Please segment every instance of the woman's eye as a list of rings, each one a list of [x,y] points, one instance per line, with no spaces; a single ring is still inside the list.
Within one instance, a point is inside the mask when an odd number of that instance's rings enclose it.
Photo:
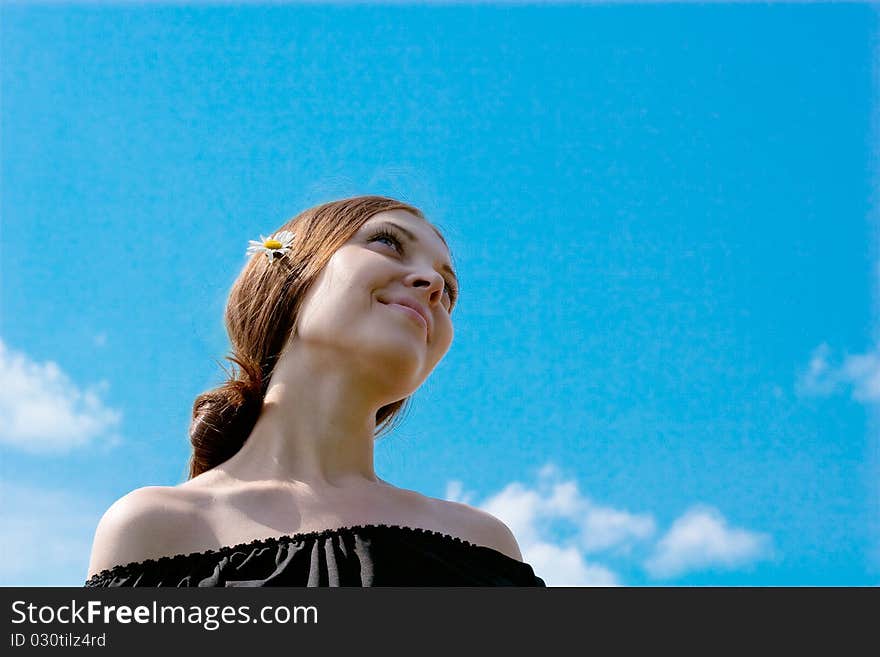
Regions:
[[[399,239],[395,236],[387,232],[383,231],[376,234],[371,237],[369,241],[377,241],[386,240],[393,245],[396,250],[401,251],[400,247],[401,243]]]

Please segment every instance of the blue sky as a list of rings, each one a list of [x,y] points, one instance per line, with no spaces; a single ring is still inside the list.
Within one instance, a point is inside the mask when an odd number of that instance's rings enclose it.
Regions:
[[[880,264],[878,200],[877,7],[864,4],[760,4],[729,5],[439,6],[2,6],[2,175],[0,411],[2,585],[80,585],[85,578],[93,532],[106,507],[132,489],[184,481],[192,401],[223,380],[225,298],[244,262],[247,243],[315,204],[358,194],[384,194],[413,203],[446,233],[462,285],[451,350],[417,394],[403,425],[376,444],[376,472],[395,485],[485,508],[510,525],[527,560],[550,585],[880,585]]]

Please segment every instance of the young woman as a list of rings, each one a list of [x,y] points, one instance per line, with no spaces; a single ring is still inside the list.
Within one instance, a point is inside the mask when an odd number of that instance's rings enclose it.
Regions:
[[[96,530],[86,586],[317,586],[546,585],[523,560],[513,534],[500,519],[468,505],[437,499],[394,486],[375,475],[374,440],[387,430],[451,346],[458,285],[445,239],[417,208],[383,196],[360,196],[311,207],[285,224],[272,237],[250,244],[248,262],[232,288],[226,308],[226,324],[233,349],[232,361],[241,367],[225,384],[196,398],[190,435],[193,450],[188,481],[173,487],[151,486],[131,491],[108,508]]]

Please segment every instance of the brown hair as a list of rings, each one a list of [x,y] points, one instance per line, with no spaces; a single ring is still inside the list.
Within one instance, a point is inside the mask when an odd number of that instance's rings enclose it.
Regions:
[[[327,203],[307,209],[278,228],[296,233],[292,248],[285,256],[269,262],[263,252],[252,256],[232,286],[225,309],[225,324],[232,346],[232,355],[224,358],[240,366],[240,372],[227,372],[229,379],[219,387],[201,394],[195,399],[189,431],[192,453],[189,463],[190,479],[226,461],[240,450],[256,423],[274,366],[295,325],[304,296],[336,250],[346,243],[366,221],[379,212],[401,209],[425,219],[422,212],[409,204],[382,196],[358,196]],[[403,412],[408,397],[382,407],[376,414],[376,438],[392,428],[393,421]]]

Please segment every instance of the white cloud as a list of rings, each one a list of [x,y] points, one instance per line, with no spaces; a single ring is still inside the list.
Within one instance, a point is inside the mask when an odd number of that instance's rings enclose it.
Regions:
[[[478,506],[505,522],[517,539],[524,558],[546,582],[549,586],[615,586],[620,584],[617,575],[606,566],[587,561],[583,555],[604,550],[628,551],[631,543],[647,539],[654,533],[654,522],[650,515],[638,515],[595,504],[580,493],[575,481],[561,481],[558,469],[552,465],[545,465],[539,472],[539,481],[536,489],[529,488],[519,482],[512,482]],[[561,519],[575,528],[575,537],[560,544],[550,539],[550,524]],[[461,482],[454,481],[447,486],[447,499],[463,500]]]
[[[655,523],[652,516],[645,514],[637,515],[607,507],[593,506],[584,518],[581,531],[581,541],[586,551],[593,552],[603,550],[614,549],[622,553],[629,553],[634,542],[650,538],[655,533]]]
[[[810,396],[828,396],[836,393],[843,388],[851,387],[853,399],[863,403],[880,402],[880,344],[872,351],[862,354],[847,355],[841,364],[835,365],[830,362],[831,349],[827,343],[821,343],[812,353],[808,367],[800,376],[796,386],[799,394]]]
[[[535,572],[548,586],[587,587],[619,586],[620,582],[616,574],[608,568],[598,563],[587,562],[575,546],[562,546],[547,542],[535,542],[522,551],[525,561],[532,565]]]
[[[729,527],[726,520],[718,510],[704,505],[696,505],[675,521],[667,533],[659,540],[654,553],[644,564],[649,574],[657,578],[670,578],[693,571],[714,568],[732,569],[746,566],[755,561],[772,555],[770,536],[741,529]]]
[[[81,586],[86,579],[94,531],[105,509],[91,501],[64,490],[51,490],[8,482],[0,482],[0,540],[2,544],[2,558],[0,562],[0,586]]]
[[[574,526],[577,532],[576,540],[582,550],[587,553],[608,550],[627,551],[632,544],[649,538],[655,533],[655,524],[651,514],[635,514],[598,504],[581,493],[575,481],[560,481],[560,471],[554,466],[548,465],[540,470],[538,490],[530,490],[518,482],[512,483],[485,503],[485,509],[501,518],[509,520],[508,526],[515,525],[525,541],[537,540],[539,529],[536,525],[536,519],[562,519]]]
[[[515,535],[524,559],[549,586],[616,586],[622,584],[613,569],[600,562],[609,559],[628,559],[634,563],[645,554],[653,553],[644,566],[652,577],[666,578],[692,571],[720,566],[743,567],[768,554],[770,541],[768,537],[739,529],[731,529],[718,511],[705,505],[696,505],[674,522],[668,533],[655,545],[656,524],[652,514],[632,512],[597,503],[580,492],[576,481],[563,479],[557,466],[549,464],[539,469],[537,486],[529,487],[520,482],[512,482],[477,506],[502,520]],[[447,499],[466,500],[461,481],[452,481],[447,486]],[[554,529],[561,521],[567,527],[569,539],[553,539],[561,533]]]
[[[83,447],[102,437],[110,446],[120,443],[120,438],[111,431],[121,422],[121,413],[107,407],[100,399],[100,394],[107,391],[107,381],[82,390],[52,361],[40,363],[10,349],[0,339],[0,432],[0,443],[34,454],[60,455],[73,449]]]
[[[472,495],[464,492],[462,481],[452,480],[447,483],[445,499],[471,505]]]

